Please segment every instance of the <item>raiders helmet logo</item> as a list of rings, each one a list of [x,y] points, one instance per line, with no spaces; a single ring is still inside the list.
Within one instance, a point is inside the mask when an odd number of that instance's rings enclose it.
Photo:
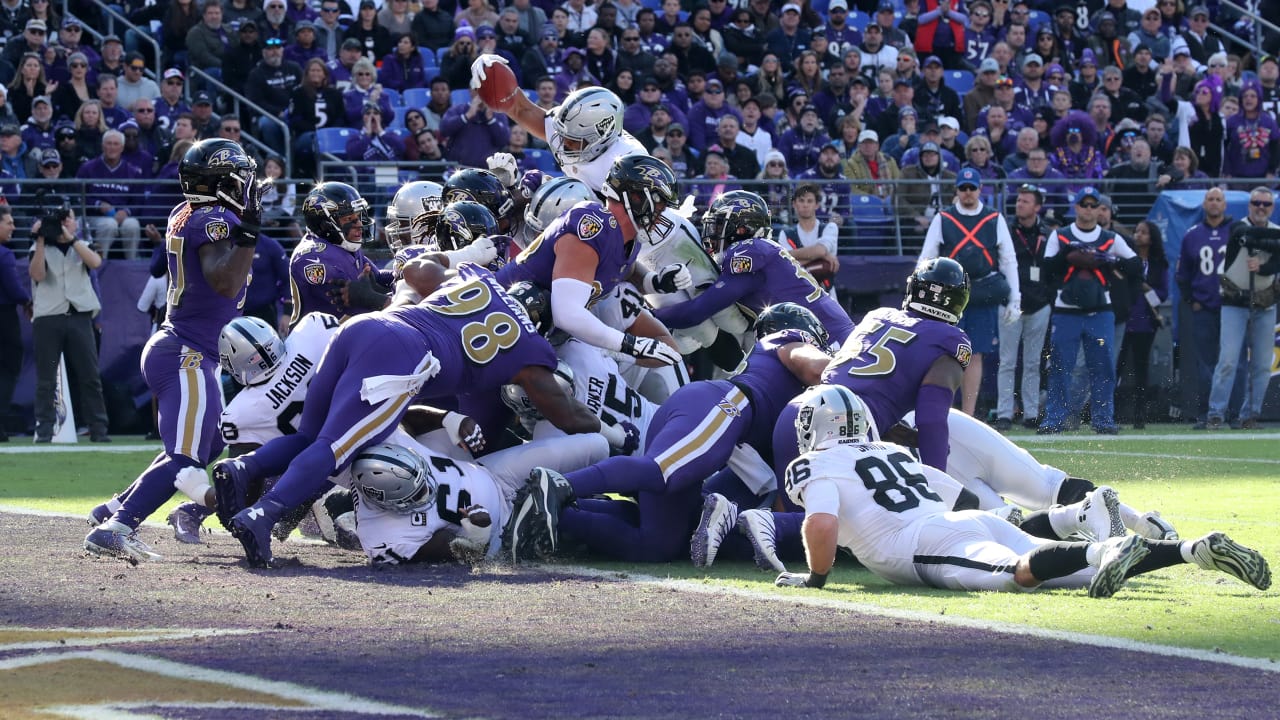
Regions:
[[[324,284],[326,277],[326,266],[320,263],[305,265],[302,272],[308,283],[315,285],[319,285]]]
[[[961,343],[957,349],[955,356],[958,362],[965,368],[967,368],[971,360],[972,354],[972,349],[970,345],[966,343]]]
[[[214,242],[229,239],[229,225],[226,221],[218,220],[207,223],[206,228],[206,233],[209,239]]]
[[[600,218],[593,214],[585,214],[580,219],[577,228],[577,234],[580,239],[584,241],[595,237],[603,230],[603,224]]]
[[[733,256],[730,262],[730,272],[734,274],[743,274],[752,272],[752,258],[749,256]]]

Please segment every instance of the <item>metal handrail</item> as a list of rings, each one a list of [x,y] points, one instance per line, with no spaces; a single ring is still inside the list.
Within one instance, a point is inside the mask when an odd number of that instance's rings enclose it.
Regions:
[[[1211,22],[1208,27],[1222,39],[1232,41],[1246,48],[1260,57],[1263,52],[1259,44],[1241,37],[1227,29]]]
[[[113,23],[117,20],[128,28],[132,30],[154,48],[154,78],[157,82],[161,81],[163,73],[163,56],[162,49],[159,43],[150,33],[134,23],[101,0],[92,0],[93,4],[97,6],[104,14],[108,22],[108,31],[114,31]],[[95,29],[83,26],[94,35],[96,39],[101,39],[102,35]],[[68,8],[65,2],[63,8],[65,18]]]
[[[1218,9],[1229,8],[1236,11],[1241,15],[1248,17],[1254,22],[1254,40],[1251,50],[1262,51],[1261,27],[1264,26],[1280,35],[1280,26],[1260,16],[1252,14],[1243,6],[1230,0],[1220,0]],[[1220,32],[1225,31],[1221,28],[1211,23],[1210,27]],[[1232,33],[1232,38],[1239,38]]]
[[[230,97],[235,104],[236,112],[240,115],[240,106],[247,106],[261,116],[278,125],[283,129],[284,139],[283,157],[285,162],[286,175],[292,175],[292,142],[291,131],[287,122],[253,102],[204,70],[194,67],[188,67],[188,78],[197,77]],[[256,147],[269,154],[275,155],[280,154],[276,149],[268,146],[252,134],[248,134],[242,128],[242,140],[247,139]],[[192,82],[188,82],[184,87],[185,98],[190,102]]]

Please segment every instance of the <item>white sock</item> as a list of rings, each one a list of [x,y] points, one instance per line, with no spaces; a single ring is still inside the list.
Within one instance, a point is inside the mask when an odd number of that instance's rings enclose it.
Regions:
[[[1097,568],[1100,563],[1102,553],[1106,547],[1105,543],[1099,542],[1094,542],[1089,544],[1086,550],[1086,560],[1091,567]]]
[[[1179,549],[1181,556],[1186,563],[1201,566],[1195,559],[1192,553],[1192,548],[1195,541],[1191,540],[1185,540],[1179,543]]]
[[[114,496],[104,504],[106,508],[111,514],[113,514],[118,511],[123,505],[118,496]]]
[[[1060,538],[1066,538],[1079,531],[1079,516],[1080,510],[1079,503],[1070,505],[1053,507],[1048,510],[1048,520],[1055,534]]]
[[[1123,524],[1127,529],[1135,531],[1138,523],[1142,514],[1124,503],[1119,503],[1119,511]]]
[[[175,488],[182,492],[194,502],[202,506],[206,505],[206,493],[210,488],[204,469],[189,467],[178,470],[174,483]]]

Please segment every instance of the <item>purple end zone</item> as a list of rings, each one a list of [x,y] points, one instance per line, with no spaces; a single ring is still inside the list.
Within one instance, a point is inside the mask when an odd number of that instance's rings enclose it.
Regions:
[[[9,576],[23,579],[0,588],[1,626],[149,628],[215,627],[262,630],[261,634],[110,646],[114,650],[158,657],[438,712],[449,717],[537,718],[546,717],[1005,717],[1254,718],[1274,716],[1276,673],[1105,648],[733,596],[695,595],[666,588],[587,579],[536,569],[494,568],[475,572],[459,566],[370,569],[360,557],[329,547],[281,544],[278,556],[301,561],[275,571],[247,571],[235,540],[217,533],[206,548],[180,547],[166,529],[144,527],[143,535],[166,559],[138,567],[81,556],[77,545],[83,527],[72,520],[5,515],[0,525]],[[213,715],[186,712],[165,717],[205,718]]]

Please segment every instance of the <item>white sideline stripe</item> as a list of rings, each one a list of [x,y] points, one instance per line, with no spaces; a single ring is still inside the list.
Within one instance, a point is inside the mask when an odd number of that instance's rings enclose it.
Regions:
[[[1063,641],[1079,644],[1204,661],[1276,673],[1280,673],[1280,663],[1270,659],[1246,657],[1211,651],[1177,647],[1120,638],[1047,629],[1024,625],[1001,623],[985,620],[899,609],[829,598],[797,596],[791,597],[781,594],[707,583],[700,580],[682,580],[630,573],[621,578],[619,571],[606,571],[582,566],[544,565],[543,569],[597,579],[644,585],[703,595],[730,595],[756,600],[779,601],[828,609],[847,610],[880,617],[964,627],[992,632]]]
[[[24,642],[7,644],[0,644],[0,652],[51,649],[67,647],[94,647],[117,644],[151,642],[224,636],[259,634],[259,630],[245,630],[205,628],[183,628],[171,629],[165,628],[145,629],[112,628],[94,628],[90,629],[66,628],[7,627],[6,631],[22,631],[26,630],[45,633],[65,633],[70,636],[118,633],[123,634],[99,638],[69,637],[57,640]]]
[[[34,655],[0,661],[0,671],[62,661],[68,659],[84,659],[109,663],[127,668],[166,676],[186,681],[199,681],[227,685],[244,690],[272,695],[302,703],[305,708],[313,711],[317,709],[364,715],[398,714],[427,718],[439,717],[438,714],[411,707],[400,706],[287,682],[268,680],[235,672],[212,669],[150,656],[138,655],[108,650],[92,650],[80,652]],[[108,707],[124,707],[124,704],[104,703]],[[91,717],[105,717],[95,712]]]
[[[99,444],[71,445],[61,446],[49,444],[45,445],[15,446],[0,448],[0,455],[21,454],[87,453],[91,452],[102,453],[125,453],[149,451],[157,452],[163,449],[163,445],[159,444],[131,445],[103,445]]]
[[[1013,436],[1012,440],[1019,444],[1047,444],[1079,442],[1171,441],[1176,442],[1193,440],[1198,441],[1207,441],[1207,445],[1218,442],[1269,440],[1280,439],[1276,432],[1247,432],[1225,431],[1205,431],[1197,433],[1143,434],[1130,434],[1110,436],[1104,435],[1075,434]]]
[[[1073,454],[1086,453],[1091,456],[1108,456],[1138,458],[1158,458],[1175,460],[1196,461],[1233,462],[1243,463],[1280,465],[1280,459],[1260,458],[1244,458],[1194,455],[1174,455],[1158,453],[1125,452],[1117,451],[1105,451],[1089,449],[1075,449],[1046,447],[1037,449],[1037,453],[1048,453]]]
[[[0,504],[0,513],[31,516],[78,520],[85,523],[85,527],[89,527],[87,520],[89,513],[70,513],[38,509],[28,507]],[[148,519],[139,526],[157,529],[166,529],[170,528],[165,520]],[[201,527],[201,532],[208,532],[228,534],[223,528],[215,525]]]

